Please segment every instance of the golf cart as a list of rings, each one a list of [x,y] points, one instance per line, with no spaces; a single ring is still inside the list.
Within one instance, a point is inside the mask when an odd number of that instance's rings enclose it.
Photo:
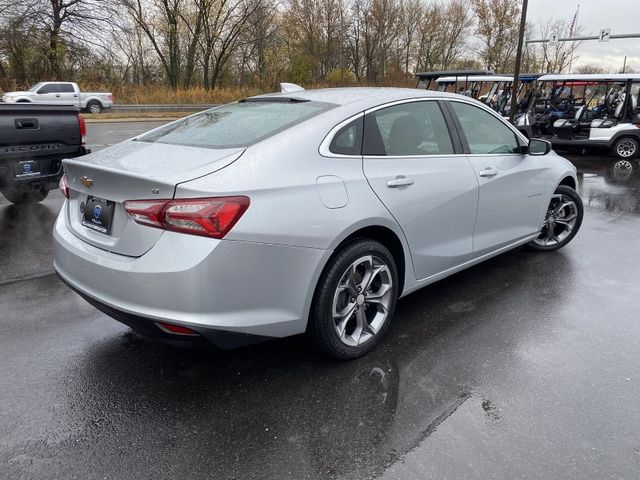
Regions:
[[[622,159],[635,158],[640,152],[640,110],[638,106],[638,96],[640,89],[640,74],[552,74],[541,76],[538,80],[538,87],[530,99],[526,113],[516,119],[516,127],[529,137],[538,137],[550,140],[556,149],[567,150],[606,149]]]
[[[470,77],[478,75],[486,75],[493,74],[493,71],[481,70],[449,70],[445,71],[421,72],[414,74],[418,80],[416,86],[417,89],[424,89],[429,90],[437,86],[436,80],[441,77]]]

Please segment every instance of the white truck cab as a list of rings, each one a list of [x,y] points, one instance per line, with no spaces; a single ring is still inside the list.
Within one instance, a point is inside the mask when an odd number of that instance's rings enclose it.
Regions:
[[[81,92],[77,84],[73,82],[39,82],[26,91],[7,92],[2,97],[2,101],[8,103],[32,103],[58,105],[74,105],[90,113],[100,113],[103,109],[107,109],[112,107],[114,103],[112,93],[108,92],[95,92],[87,93]]]

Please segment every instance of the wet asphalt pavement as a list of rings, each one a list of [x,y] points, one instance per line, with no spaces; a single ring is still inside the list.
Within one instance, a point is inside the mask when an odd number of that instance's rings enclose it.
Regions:
[[[310,350],[303,338],[293,338],[228,352],[177,349],[136,335],[89,306],[52,275],[50,229],[63,200],[57,191],[40,205],[18,208],[0,200],[0,474],[1,479],[246,479],[257,478],[514,479],[638,479],[640,468],[640,174],[608,170],[609,158],[577,158],[586,213],[581,231],[568,247],[552,254],[515,250],[412,294],[399,302],[393,324],[378,348],[366,357],[347,363],[329,361]],[[90,124],[89,140],[95,148],[131,136],[129,128],[151,128],[150,124]]]

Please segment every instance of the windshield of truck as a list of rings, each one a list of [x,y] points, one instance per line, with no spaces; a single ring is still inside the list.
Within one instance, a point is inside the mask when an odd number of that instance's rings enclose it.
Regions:
[[[163,143],[216,149],[227,148],[245,147],[271,136],[333,107],[333,104],[311,101],[302,101],[285,98],[251,99],[209,110],[186,118],[141,136],[135,140],[152,143]]]
[[[40,82],[30,87],[28,91],[32,92],[36,92],[43,84],[43,82]]]

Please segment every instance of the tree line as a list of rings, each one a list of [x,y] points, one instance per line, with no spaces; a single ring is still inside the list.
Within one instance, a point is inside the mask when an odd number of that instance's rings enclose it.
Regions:
[[[0,0],[0,87],[5,89],[23,87],[40,80],[73,80],[93,84],[163,84],[175,90],[197,86],[208,90],[220,87],[252,85],[267,89],[282,81],[305,84],[348,85],[352,84],[403,85],[412,83],[415,71],[480,68],[506,73],[512,71],[516,50],[521,0],[131,0]],[[558,72],[567,68],[577,44],[564,43],[556,46],[533,44],[524,49],[523,72]],[[527,25],[527,37],[549,37],[551,33],[568,34],[569,22],[550,20],[544,23]]]

